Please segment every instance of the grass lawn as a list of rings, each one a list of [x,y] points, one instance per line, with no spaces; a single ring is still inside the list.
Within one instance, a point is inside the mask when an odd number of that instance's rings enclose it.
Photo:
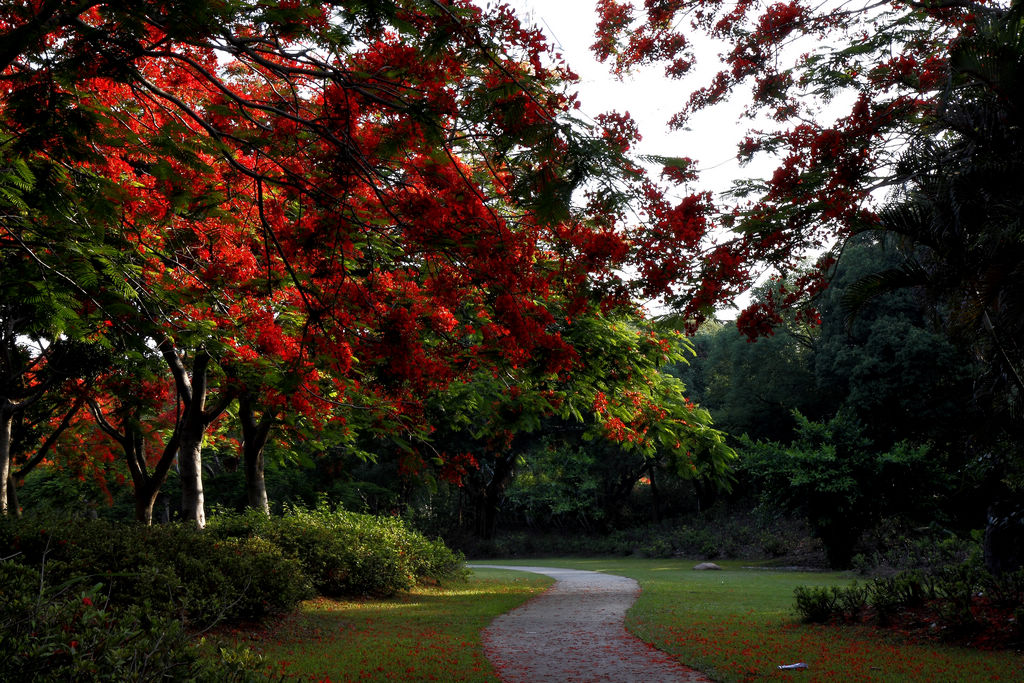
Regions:
[[[227,636],[231,642],[246,646],[264,656],[272,671],[302,680],[331,681],[457,681],[497,683],[498,679],[482,651],[480,634],[493,618],[516,607],[554,582],[543,576],[496,570],[477,570],[468,584],[434,588],[422,588],[390,600],[342,601],[319,599],[304,603],[300,611],[265,630],[252,633],[237,631]]]
[[[915,645],[895,635],[859,626],[839,627],[800,624],[793,610],[793,588],[798,585],[836,585],[850,582],[848,575],[837,573],[810,573],[741,568],[742,562],[719,562],[725,571],[693,572],[694,561],[614,558],[608,559],[559,559],[494,562],[498,564],[546,565],[601,571],[632,577],[642,585],[643,594],[627,616],[627,629],[646,641],[720,681],[796,680],[801,681],[934,681],[939,682],[1024,681],[1024,656],[1010,652],[989,652],[924,643]],[[805,662],[809,668],[798,671],[778,671],[777,665]]]
[[[889,633],[858,626],[831,627],[800,624],[793,611],[793,588],[798,585],[832,585],[850,582],[848,575],[837,573],[810,573],[740,568],[743,562],[720,562],[725,571],[692,572],[693,560],[571,559],[493,561],[497,564],[543,565],[595,570],[632,577],[642,585],[642,595],[627,617],[627,628],[645,641],[722,681],[875,681],[934,682],[1024,681],[1024,656],[1011,652],[991,652],[911,642]],[[265,630],[252,633],[238,631],[229,639],[263,654],[272,670],[300,680],[359,681],[498,681],[482,652],[480,632],[494,617],[517,606],[550,585],[551,579],[538,575],[491,569],[475,569],[469,584],[437,588],[424,588],[391,600],[337,601],[321,599],[305,603],[299,612]],[[779,671],[776,666],[805,661],[809,668],[798,671]]]

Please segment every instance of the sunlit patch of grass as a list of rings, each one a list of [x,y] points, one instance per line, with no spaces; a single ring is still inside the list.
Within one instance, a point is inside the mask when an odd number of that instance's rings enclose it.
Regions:
[[[594,570],[636,578],[644,592],[627,616],[627,628],[645,641],[722,681],[796,680],[803,681],[937,681],[943,683],[985,681],[1024,681],[1024,658],[1019,653],[983,651],[910,642],[890,632],[859,626],[828,626],[800,624],[794,610],[793,589],[798,585],[843,585],[852,580],[847,574],[743,569],[743,562],[719,561],[724,571],[693,571],[693,560],[587,559],[556,559],[498,563],[554,566]],[[779,671],[778,665],[805,662],[807,670]]]
[[[498,678],[482,651],[481,632],[495,616],[507,612],[548,587],[553,580],[543,576],[498,570],[478,569],[468,583],[442,587],[421,588],[389,600],[342,601],[319,599],[304,603],[300,611],[264,632],[232,634],[231,640],[263,655],[271,671],[304,680],[333,681],[441,681],[498,682]]]

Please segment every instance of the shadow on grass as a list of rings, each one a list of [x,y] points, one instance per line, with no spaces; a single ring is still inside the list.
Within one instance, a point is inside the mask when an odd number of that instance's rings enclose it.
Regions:
[[[359,681],[477,681],[494,683],[498,680],[484,654],[479,634],[494,617],[510,610],[551,585],[551,578],[487,569],[464,584],[423,588],[386,600],[333,600],[322,598],[305,602],[299,611],[260,632],[234,633],[231,639],[263,655],[270,671],[304,680]]]

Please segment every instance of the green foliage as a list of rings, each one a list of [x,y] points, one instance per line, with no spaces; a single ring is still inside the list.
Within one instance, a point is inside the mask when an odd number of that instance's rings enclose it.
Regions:
[[[901,614],[927,606],[936,616],[941,631],[954,636],[981,626],[976,611],[981,604],[992,605],[1006,614],[1020,611],[1024,602],[1024,569],[995,576],[974,564],[961,564],[948,566],[933,572],[905,571],[890,577],[877,578],[866,584],[853,583],[844,587],[798,586],[794,591],[796,610],[804,622],[823,623],[835,619],[859,621],[865,606],[870,606],[875,621],[880,625],[888,625]]]
[[[820,549],[809,547],[806,526],[788,519],[758,517],[742,510],[720,505],[705,513],[687,515],[654,523],[637,524],[608,532],[588,533],[584,531],[545,532],[538,530],[510,532],[503,533],[488,541],[475,541],[466,550],[472,557],[549,557],[553,555],[619,557],[625,556],[665,558],[681,557],[710,559],[727,558],[765,559],[788,556],[787,562],[818,565],[822,563]]]
[[[190,628],[207,626],[224,619],[254,618],[293,607],[300,599],[311,596],[309,584],[298,563],[261,538],[219,539],[182,525],[140,526],[99,521],[54,518],[0,519],[0,552],[5,557],[15,557],[17,562],[44,572],[55,584],[94,576],[109,603],[118,609],[143,608],[147,613],[181,620]]]
[[[816,421],[826,421],[843,410],[860,420],[867,434],[884,448],[901,440],[928,441],[945,446],[963,435],[956,427],[968,414],[973,362],[940,332],[932,329],[927,302],[914,290],[890,292],[873,300],[851,320],[844,302],[854,284],[866,275],[897,262],[899,257],[885,244],[865,235],[849,239],[831,275],[829,287],[813,301],[822,323],[813,327],[791,315],[783,320],[775,334],[752,343],[731,324],[713,323],[700,328],[694,339],[698,357],[689,365],[672,369],[686,383],[692,399],[711,411],[719,428],[734,436],[746,434],[755,439],[789,442],[796,424],[791,413],[796,410]],[[788,282],[774,282],[755,291],[757,301],[778,300]]]
[[[378,518],[319,507],[312,511],[292,510],[284,517],[270,518],[257,512],[240,515],[218,515],[205,533],[189,525],[144,526],[55,517],[0,520],[0,583],[4,592],[0,607],[0,680],[69,681],[134,680],[256,681],[264,679],[252,671],[263,666],[257,656],[233,649],[200,658],[190,634],[220,622],[257,618],[293,607],[315,588],[329,595],[388,595],[421,584],[466,577],[461,556],[409,529],[398,518]]]
[[[859,422],[845,413],[825,423],[815,423],[797,413],[798,430],[791,446],[746,440],[742,467],[760,488],[763,504],[799,512],[806,516],[815,534],[823,543],[830,562],[835,567],[849,567],[862,533],[887,515],[898,512],[910,517],[927,518],[937,512],[928,502],[949,486],[939,460],[924,446],[916,447],[903,442],[881,453],[865,435]]]
[[[595,443],[588,448],[571,446],[563,441],[547,439],[529,453],[506,492],[503,507],[503,518],[506,524],[521,524],[538,529],[560,528],[593,530],[601,527],[615,512],[606,498],[606,493],[617,472],[625,472],[631,468],[637,471],[643,466],[643,457],[613,452],[614,446]]]
[[[150,681],[183,680],[213,683],[222,681],[251,682],[269,680],[258,672],[259,656],[236,649],[225,650],[219,658],[202,657],[193,640],[178,621],[144,606],[116,607],[101,583],[89,584],[94,577],[83,575],[57,584],[49,573],[9,559],[0,562],[0,580],[4,598],[0,603],[0,679],[8,681]]]
[[[267,517],[257,512],[240,515],[218,515],[210,524],[210,534],[228,541],[243,538],[268,542],[299,563],[318,593],[328,596],[388,596],[421,583],[456,579],[465,576],[461,556],[451,551],[441,541],[431,541],[409,528],[397,517],[378,517],[331,509],[323,504],[312,510],[292,508],[282,517]]]
[[[906,522],[893,519],[885,519],[866,534],[863,540],[865,551],[855,555],[852,561],[853,568],[864,574],[880,571],[915,569],[933,573],[943,567],[968,562],[980,562],[981,552],[980,540],[972,536],[964,538],[937,524],[925,527],[907,528]]]
[[[794,590],[794,594],[796,602],[796,608],[806,622],[815,623],[822,623],[826,621],[836,612],[838,587],[797,586]]]
[[[786,440],[791,436],[794,425],[791,411],[796,409],[807,414],[817,415],[814,398],[813,355],[796,336],[784,330],[752,343],[731,324],[713,323],[702,327],[693,340],[698,356],[688,365],[676,365],[669,370],[680,377],[690,391],[691,399],[710,411],[720,429],[731,435],[747,434],[756,439]]]
[[[847,241],[828,290],[817,300],[823,322],[814,344],[815,393],[827,406],[827,415],[844,409],[859,417],[869,436],[884,447],[901,440],[926,441],[955,449],[963,435],[961,425],[965,419],[977,420],[969,401],[973,376],[978,372],[973,360],[936,328],[927,302],[918,290],[889,291],[871,301],[852,318],[848,304],[852,291],[865,276],[898,263],[899,258],[889,240],[875,240],[865,234]]]

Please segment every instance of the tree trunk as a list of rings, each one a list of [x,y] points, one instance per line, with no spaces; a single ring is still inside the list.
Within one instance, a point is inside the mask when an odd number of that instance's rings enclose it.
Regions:
[[[248,507],[270,514],[269,503],[266,491],[264,468],[264,451],[274,419],[270,413],[265,412],[257,423],[252,396],[246,395],[239,398],[239,415],[243,436],[243,458]]]
[[[245,482],[248,507],[260,511],[269,516],[270,512],[264,473],[264,461],[262,448],[255,454],[251,453],[249,448],[245,448]]]
[[[184,519],[195,523],[198,528],[203,529],[206,523],[202,474],[202,456],[201,452],[203,435],[205,430],[199,429],[200,425],[190,425],[190,429],[183,436],[181,445],[178,452],[178,459],[182,492],[182,514]]]
[[[1016,502],[1010,504],[1001,500],[989,506],[983,542],[983,556],[986,567],[993,575],[1000,575],[1018,570],[1024,566],[1024,506]]]
[[[13,422],[13,411],[9,409],[8,405],[2,405],[0,409],[0,481],[5,483],[0,489],[0,515],[9,515],[9,506],[8,487],[6,483],[10,477],[11,471],[10,451]]]
[[[482,537],[488,540],[493,539],[496,529],[496,522],[500,506],[500,502],[504,489],[512,475],[514,467],[514,457],[509,453],[496,457],[494,472],[490,481],[486,487],[483,500],[483,516]]]
[[[180,444],[177,450],[182,489],[182,513],[184,518],[193,522],[201,529],[206,524],[202,476],[202,442],[205,432],[213,422],[226,408],[233,399],[233,393],[222,390],[220,399],[216,405],[207,410],[205,406],[209,391],[208,374],[211,357],[202,347],[196,351],[192,360],[192,368],[190,376],[172,341],[164,336],[159,342],[159,347],[175,380],[178,396],[184,407],[183,412],[179,419],[176,431],[180,436]]]
[[[135,521],[148,526],[152,526],[154,504],[158,495],[155,491],[150,496],[140,495],[142,492],[136,490],[134,497],[134,507]]]
[[[717,499],[717,488],[712,485],[706,485],[699,477],[692,480],[697,499],[698,513],[705,512],[713,506]]]
[[[16,517],[21,517],[21,510],[18,498],[17,489],[17,480],[13,475],[9,475],[7,479],[7,500],[10,512]]]
[[[180,423],[175,429],[165,445],[164,451],[150,474],[145,451],[145,438],[138,426],[140,422],[140,409],[138,405],[123,407],[120,415],[121,431],[108,421],[99,403],[94,400],[89,400],[88,405],[95,420],[101,429],[121,445],[132,480],[135,521],[151,526],[154,503],[165,480],[176,455],[181,436]]]

